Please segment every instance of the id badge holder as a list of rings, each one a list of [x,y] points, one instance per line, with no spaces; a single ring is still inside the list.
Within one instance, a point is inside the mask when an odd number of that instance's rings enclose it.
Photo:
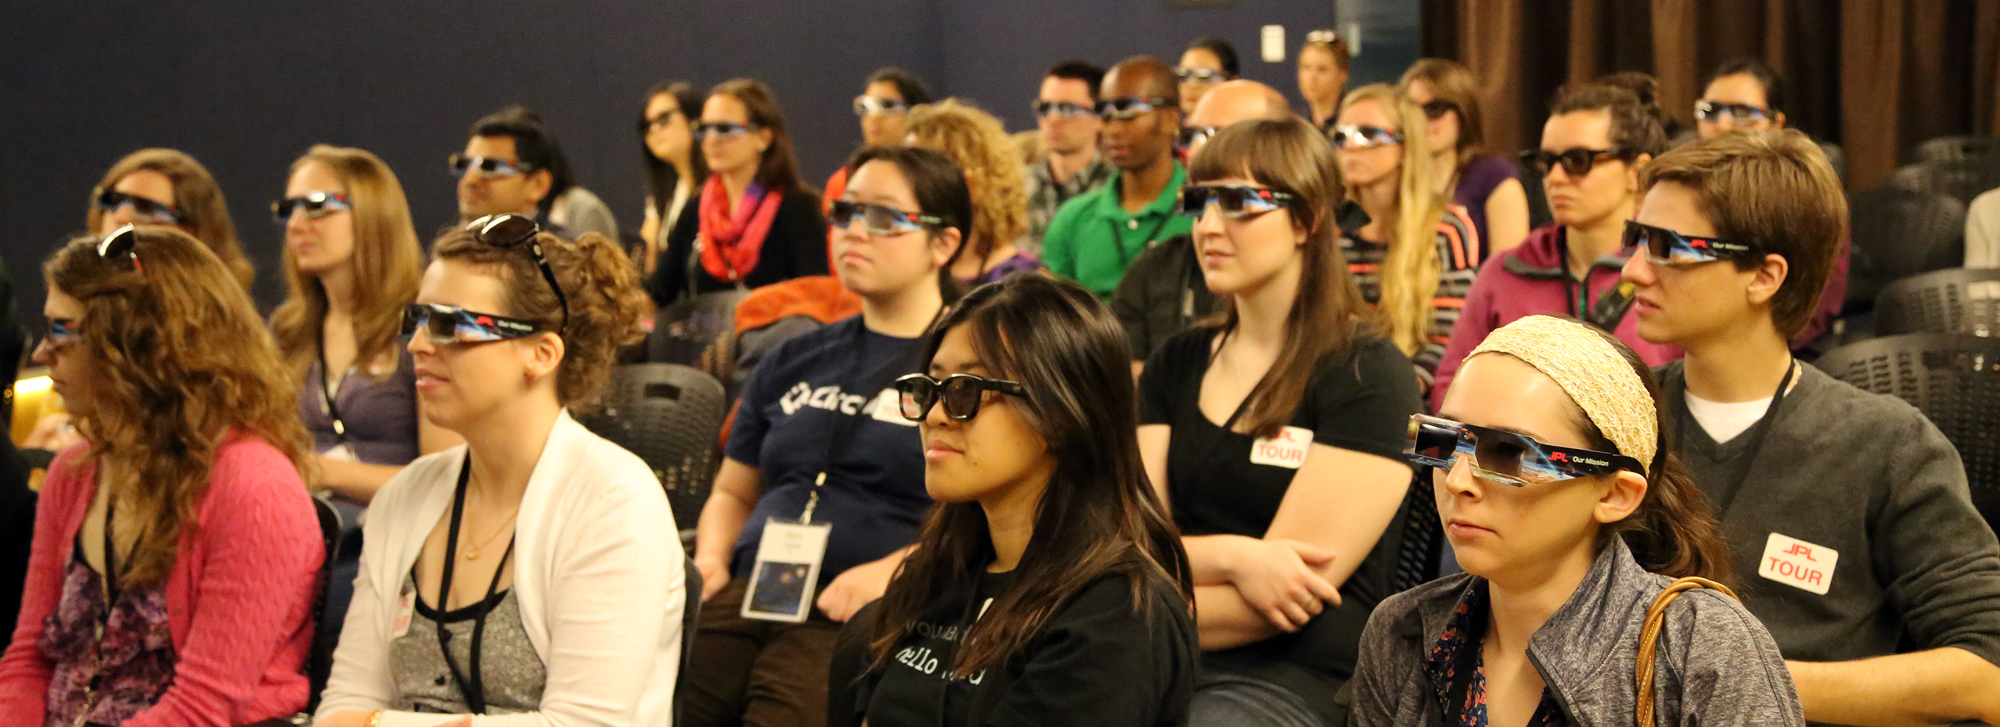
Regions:
[[[816,587],[832,525],[774,519],[768,520],[761,536],[741,613],[742,618],[797,623],[804,622],[813,607]]]

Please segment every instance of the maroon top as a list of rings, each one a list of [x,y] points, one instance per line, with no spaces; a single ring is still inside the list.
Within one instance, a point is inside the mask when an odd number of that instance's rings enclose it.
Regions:
[[[1493,192],[1506,180],[1518,178],[1518,167],[1496,156],[1488,155],[1475,158],[1461,167],[1453,197],[1456,204],[1466,209],[1481,240],[1491,240],[1487,221],[1486,202]]]
[[[78,546],[64,577],[59,605],[44,621],[39,647],[51,670],[47,694],[46,727],[72,727],[82,718],[90,724],[121,725],[157,702],[174,680],[175,658],[164,584],[141,590],[119,589],[108,609],[100,576],[84,561]],[[96,632],[101,620],[104,631]]]

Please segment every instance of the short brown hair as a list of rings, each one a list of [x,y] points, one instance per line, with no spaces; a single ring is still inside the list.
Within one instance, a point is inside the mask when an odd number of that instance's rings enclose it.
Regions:
[[[1593,82],[1566,86],[1559,91],[1551,106],[1551,116],[1601,110],[1610,115],[1610,143],[1628,160],[1642,154],[1657,156],[1667,148],[1667,138],[1656,107],[1629,87],[1601,80]]]
[[[717,85],[710,91],[709,96],[727,96],[736,100],[746,108],[748,122],[772,131],[772,143],[763,153],[755,179],[767,190],[799,191],[817,197],[817,192],[800,174],[793,143],[789,138],[784,114],[772,89],[762,81],[746,78],[735,78]]]
[[[1484,153],[1483,118],[1478,97],[1476,80],[1470,69],[1457,61],[1439,58],[1425,58],[1419,60],[1404,73],[1397,86],[1399,92],[1407,96],[1412,82],[1420,80],[1426,83],[1434,99],[1450,103],[1458,113],[1460,126],[1456,159],[1461,167]]]
[[[108,171],[91,193],[91,203],[87,209],[87,227],[94,234],[99,231],[104,212],[95,203],[105,191],[111,189],[124,178],[139,171],[151,171],[164,175],[171,181],[174,192],[172,203],[184,217],[176,226],[208,247],[228,268],[232,276],[247,291],[254,281],[254,269],[242,250],[222,192],[210,172],[190,155],[173,149],[149,148],[134,152],[121,159]]]
[[[1343,37],[1336,31],[1329,29],[1321,29],[1307,33],[1305,42],[1301,47],[1299,54],[1303,55],[1305,51],[1316,49],[1329,53],[1343,74],[1350,71],[1352,53]]]
[[[1805,329],[1833,266],[1838,247],[1846,232],[1848,213],[1841,183],[1821,148],[1800,131],[1786,129],[1738,131],[1680,146],[1659,156],[1641,169],[1641,194],[1658,183],[1674,183],[1692,190],[1720,237],[1750,245],[1785,258],[1790,268],[1786,279],[1771,301],[1772,317],[1779,331],[1789,337]],[[1762,261],[1738,261],[1738,269],[1751,270]]]

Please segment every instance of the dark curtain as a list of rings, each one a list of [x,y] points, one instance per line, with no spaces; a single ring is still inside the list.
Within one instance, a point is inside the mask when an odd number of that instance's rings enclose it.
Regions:
[[[1691,125],[1691,111],[1708,71],[1737,56],[1760,56],[1787,79],[1785,110],[1791,126],[1845,147],[1851,187],[1871,187],[1893,171],[1903,150],[1932,137],[1967,134],[2000,136],[2000,0],[1739,0],[1728,2],[1682,0],[1423,0],[1423,54],[1463,61],[1479,76],[1491,147],[1503,152],[1535,143],[1550,99],[1561,84],[1628,69],[1652,73],[1660,80],[1659,101],[1669,115]]]

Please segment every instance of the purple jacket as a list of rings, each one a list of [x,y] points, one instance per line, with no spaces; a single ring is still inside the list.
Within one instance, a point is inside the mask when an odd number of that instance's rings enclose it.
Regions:
[[[1587,311],[1575,310],[1574,291],[1566,281],[1563,242],[1566,235],[1561,225],[1550,225],[1533,230],[1520,246],[1486,260],[1469,292],[1432,386],[1430,406],[1435,410],[1465,357],[1492,331],[1524,316],[1544,314],[1584,318]],[[1631,347],[1651,367],[1681,358],[1683,352],[1675,346],[1647,343],[1636,333],[1636,317],[1627,313],[1616,326],[1614,336]],[[1610,255],[1593,262],[1587,277],[1591,306],[1619,283],[1626,256]]]

